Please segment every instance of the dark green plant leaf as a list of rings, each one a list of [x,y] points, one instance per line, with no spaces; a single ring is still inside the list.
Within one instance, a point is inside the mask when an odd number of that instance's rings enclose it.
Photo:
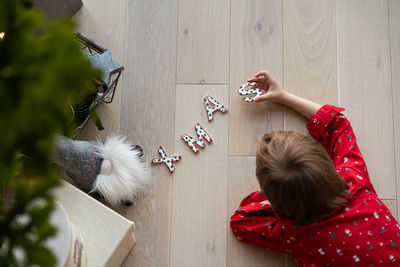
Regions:
[[[96,126],[98,129],[99,130],[103,130],[104,128],[98,115],[96,111],[95,110],[95,102],[92,102],[92,103],[89,109],[90,116],[94,122]]]

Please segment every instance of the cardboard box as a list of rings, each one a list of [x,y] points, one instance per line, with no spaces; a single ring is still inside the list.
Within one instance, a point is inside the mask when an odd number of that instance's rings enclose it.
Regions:
[[[65,181],[63,181],[61,186],[55,190],[55,197],[63,206],[66,210],[71,220],[82,236],[87,249],[87,262],[89,267],[109,266],[112,267],[120,266],[135,244],[134,230],[135,226],[133,222],[125,218]]]

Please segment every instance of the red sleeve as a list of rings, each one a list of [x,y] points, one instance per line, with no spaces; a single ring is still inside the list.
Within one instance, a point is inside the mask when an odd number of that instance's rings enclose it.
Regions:
[[[259,204],[266,199],[260,190],[251,194],[241,201],[240,207],[236,211],[231,218],[230,226],[234,234],[238,240],[247,243],[269,250],[278,252],[285,253],[286,251],[279,237],[280,236],[281,226],[278,220],[274,215],[274,213],[268,204]]]
[[[339,113],[345,109],[329,105],[324,105],[321,109],[316,112],[307,124],[307,128],[315,140],[323,144],[333,161],[335,167],[343,178],[347,181],[350,187],[350,190],[353,195],[362,187],[368,187],[375,192],[370,182],[369,176],[365,162],[357,145],[355,135],[348,119],[342,113]]]

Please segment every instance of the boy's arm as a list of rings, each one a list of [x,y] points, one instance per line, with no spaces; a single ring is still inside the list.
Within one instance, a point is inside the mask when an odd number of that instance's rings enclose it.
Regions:
[[[370,185],[369,177],[365,163],[360,151],[356,143],[356,138],[348,120],[340,112],[345,109],[327,105],[323,106],[314,102],[294,95],[283,90],[277,81],[266,71],[261,71],[248,81],[257,83],[257,87],[264,90],[264,94],[256,98],[256,102],[269,100],[283,104],[290,107],[304,116],[309,120],[307,128],[316,141],[322,142],[333,161],[335,166],[350,185],[353,185],[352,191],[355,191],[361,183],[366,182]]]
[[[309,119],[322,107],[321,105],[310,100],[305,99],[284,91],[280,100],[280,103],[285,105],[291,108],[301,114],[308,119]]]
[[[361,188],[365,186],[370,187],[371,191],[375,191],[371,183],[365,162],[356,142],[356,137],[350,123],[346,117],[340,112],[345,110],[344,109],[329,105],[325,105],[313,115],[307,124],[307,128],[315,140],[322,143],[325,147],[329,155],[332,159],[335,167],[343,178],[345,178],[350,186],[350,190],[353,195]]]
[[[265,199],[260,190],[245,197],[240,204],[240,206],[231,217],[230,225],[234,234],[238,240],[247,243],[269,250],[277,252],[285,253],[286,249],[280,238],[279,239],[281,226],[278,219],[275,217],[274,213]]]

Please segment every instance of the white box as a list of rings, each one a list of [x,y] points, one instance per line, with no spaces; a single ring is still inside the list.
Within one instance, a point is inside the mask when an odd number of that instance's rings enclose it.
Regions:
[[[76,227],[82,236],[87,249],[88,267],[108,266],[113,267],[120,266],[135,244],[134,230],[135,226],[133,222],[125,218],[70,184],[62,180],[62,185],[56,189],[54,193],[55,197],[63,206],[66,210],[72,222]]]

